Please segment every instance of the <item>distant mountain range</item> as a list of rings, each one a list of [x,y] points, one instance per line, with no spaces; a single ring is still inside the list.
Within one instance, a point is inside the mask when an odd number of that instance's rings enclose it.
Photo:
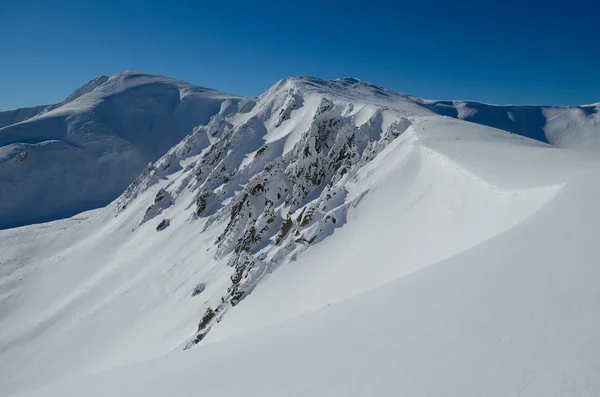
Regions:
[[[76,90],[62,103],[0,112],[0,229],[58,219],[105,205],[117,197],[150,162],[154,161],[198,126],[204,125],[217,113],[225,114],[235,108],[242,98],[161,76],[128,71],[112,77],[99,76]],[[395,93],[382,87],[351,78],[329,81],[308,77],[287,79],[303,85],[306,90],[336,93],[342,96],[352,95],[359,101],[363,94],[393,109],[394,101],[413,105],[419,114],[439,114],[497,128],[561,147],[600,150],[600,119],[597,114],[598,104],[578,107],[500,106],[464,101],[431,101]]]

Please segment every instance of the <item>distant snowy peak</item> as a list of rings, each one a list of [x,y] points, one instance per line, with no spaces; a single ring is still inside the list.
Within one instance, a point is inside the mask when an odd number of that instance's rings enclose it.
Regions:
[[[327,80],[315,77],[307,76],[299,76],[284,79],[280,81],[267,91],[267,93],[284,89],[293,90],[307,94],[318,94],[327,96],[331,98],[336,98],[375,104],[388,105],[395,108],[394,102],[399,102],[412,101],[411,97],[405,94],[398,93],[378,85],[367,82],[359,79],[348,77],[332,80]]]
[[[0,229],[68,217],[82,211],[106,205],[120,194],[150,162],[155,160],[193,131],[194,127],[208,123],[211,117],[227,108],[236,109],[241,98],[159,75],[127,71],[111,77],[99,76],[77,89],[63,102],[50,106],[0,114],[0,122],[6,119],[6,125],[0,129]],[[39,197],[46,199],[39,203]]]
[[[70,114],[98,106],[104,101],[122,95],[126,92],[135,95],[144,91],[151,95],[162,94],[169,96],[172,91],[177,90],[177,99],[183,101],[185,97],[189,99],[221,99],[240,98],[234,95],[227,94],[208,88],[199,86],[183,81],[159,75],[129,70],[110,77],[100,76],[90,81],[76,90],[64,101],[59,104],[51,106],[44,111],[44,115],[51,111],[50,115],[59,114]]]
[[[103,84],[111,78],[103,75],[104,76],[99,76],[94,79],[89,81],[84,85],[72,92],[66,99],[63,103],[67,103],[79,98],[79,97],[92,91],[99,86]]]
[[[124,90],[132,89],[138,86],[142,85],[162,83],[174,85],[181,90],[181,96],[192,95],[199,95],[229,98],[234,98],[238,96],[229,94],[225,94],[209,88],[198,86],[191,83],[155,74],[138,72],[133,70],[128,70],[113,76],[100,75],[74,90],[65,100],[58,103],[47,105],[43,105],[4,111],[0,111],[0,128],[21,122],[37,116],[41,116],[71,103],[86,95],[91,93],[96,90],[91,96],[91,101],[81,101],[66,108],[72,108],[91,107],[104,97],[120,93]]]
[[[566,107],[525,105],[493,105],[469,101],[435,101],[418,99],[418,101],[424,106],[438,114],[489,126],[564,148],[590,150],[600,150],[600,117],[598,104],[590,105]]]
[[[206,93],[209,95],[222,95],[230,97],[236,97],[235,95],[225,94],[209,88],[198,86],[188,82],[160,75],[148,73],[145,73],[129,70],[111,77],[103,83],[102,91],[107,92],[118,93],[124,90],[133,88],[140,85],[157,84],[157,83],[168,84],[175,86],[183,90],[189,90],[198,93]]]
[[[110,79],[110,76],[98,76],[75,90],[63,101],[58,103],[47,105],[41,105],[37,106],[4,111],[0,111],[0,128],[21,122],[42,114],[46,113],[75,100],[85,94],[90,92]]]
[[[37,115],[44,110],[53,105],[40,105],[36,106],[16,109],[10,110],[0,111],[0,128],[21,122]]]

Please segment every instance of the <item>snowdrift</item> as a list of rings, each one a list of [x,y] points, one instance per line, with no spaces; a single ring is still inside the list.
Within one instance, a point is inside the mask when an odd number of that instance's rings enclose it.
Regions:
[[[447,395],[593,395],[599,393],[596,310],[600,303],[593,281],[598,277],[594,203],[600,161],[594,151],[567,149],[456,118],[437,115],[429,103],[354,79],[326,80],[294,77],[280,82],[259,97],[226,106],[150,165],[109,206],[59,221],[0,231],[0,395],[20,392],[34,396],[270,395],[286,396]],[[565,108],[554,119],[568,120]]]

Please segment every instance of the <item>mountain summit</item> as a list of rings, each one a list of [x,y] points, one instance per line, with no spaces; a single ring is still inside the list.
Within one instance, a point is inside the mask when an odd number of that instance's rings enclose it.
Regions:
[[[399,93],[349,77],[331,81],[306,76],[283,79],[257,98],[239,98],[158,76],[127,72],[83,87],[72,101],[1,130],[3,139],[21,137],[8,163],[16,186],[30,186],[18,167],[28,163],[41,186],[63,186],[80,195],[88,191],[57,171],[29,161],[37,157],[61,160],[54,144],[107,160],[80,183],[108,190],[102,172],[119,174],[123,153],[145,153],[145,162],[115,199],[101,208],[66,219],[0,231],[0,393],[7,394],[54,383],[51,387],[31,392],[32,396],[120,395],[124,396],[173,395],[395,395],[425,396],[506,395],[598,394],[600,345],[596,341],[600,324],[595,313],[600,301],[595,280],[600,277],[596,201],[600,171],[597,105],[570,108],[498,106],[462,101],[430,101]],[[158,154],[174,132],[182,135],[169,148]],[[25,129],[43,122],[57,130]],[[41,201],[25,189],[22,200]],[[58,200],[65,191],[49,191],[48,196]],[[13,194],[2,199],[18,201]],[[59,182],[48,185],[50,176]]]
[[[67,217],[82,211],[105,205],[118,196],[149,162],[155,160],[199,125],[207,123],[212,116],[236,104],[241,98],[161,76],[128,71],[112,77],[100,76],[76,90],[62,103],[36,108],[29,112],[16,110],[4,115],[0,114],[0,119],[11,119],[15,122],[0,128],[0,228],[10,227]]]
[[[127,71],[112,77],[99,76],[77,89],[62,102],[57,104],[0,112],[0,229],[69,217],[79,212],[105,205],[118,196],[123,190],[150,162],[154,161],[198,126],[207,124],[213,115],[234,112],[242,98],[157,75]],[[566,108],[531,106],[497,106],[465,101],[432,101],[394,92],[386,88],[351,77],[329,80],[305,76],[281,80],[259,98],[268,97],[279,91],[291,97],[288,112],[293,110],[293,97],[306,94],[343,99],[363,107],[377,106],[383,111],[389,110],[407,115],[443,115],[497,128],[558,146],[571,148],[600,149],[598,105]],[[368,118],[369,111],[358,112]]]

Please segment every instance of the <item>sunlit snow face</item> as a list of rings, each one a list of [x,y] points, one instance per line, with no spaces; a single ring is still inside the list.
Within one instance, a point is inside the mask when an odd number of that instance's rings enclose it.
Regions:
[[[577,181],[598,163],[593,155],[567,150],[464,120],[512,126],[544,125],[551,140],[554,122],[593,127],[595,112],[564,108],[555,115],[535,109],[543,124],[521,108],[448,101],[428,101],[393,92],[356,79],[324,80],[309,78],[286,79],[256,99],[246,100],[184,85],[170,79],[128,72],[119,79],[107,80],[61,109],[70,111],[113,89],[117,99],[102,102],[142,114],[147,124],[161,112],[148,115],[136,107],[147,102],[130,99],[131,89],[152,81],[155,91],[139,91],[159,104],[163,95],[174,100],[176,121],[195,116],[185,106],[212,104],[210,121],[198,126],[156,161],[144,160],[140,173],[116,201],[96,211],[60,221],[0,232],[0,371],[2,391],[10,392],[109,369],[117,371],[88,389],[105,395],[127,391],[151,393],[179,387],[182,394],[200,390],[209,394],[241,393],[240,387],[265,395],[278,395],[277,390],[321,393],[366,390],[360,395],[391,395],[385,391],[405,389],[407,396],[437,390],[434,385],[450,385],[460,395],[483,395],[498,373],[509,373],[494,390],[515,391],[506,379],[522,381],[520,374],[543,367],[548,373],[571,374],[571,367],[523,360],[520,352],[534,350],[528,357],[545,357],[557,341],[543,332],[553,328],[560,335],[570,335],[564,317],[585,325],[580,339],[590,343],[594,326],[589,311],[574,312],[554,303],[575,295],[582,308],[593,307],[593,267],[587,267],[596,245],[589,244],[595,212],[583,218],[577,209],[592,206]],[[70,197],[50,182],[63,168],[43,167],[37,162],[45,145],[63,145],[68,155],[56,162],[82,173],[90,170],[66,161],[90,148],[66,139],[11,148],[10,172],[32,166],[52,188],[41,204],[51,202],[51,193]],[[85,184],[69,183],[73,198],[87,186],[112,185],[106,174],[123,176],[127,157],[105,148],[112,140],[92,140],[100,155],[98,174],[86,174]],[[499,369],[479,374],[486,382],[453,384],[464,373],[478,373],[492,355]],[[110,116],[121,113],[96,108],[71,120],[89,128],[101,122],[86,114]],[[121,372],[114,368],[192,346],[191,355],[174,354]],[[129,127],[117,142],[129,150],[148,137]],[[564,252],[580,252],[582,260],[572,264]],[[439,384],[419,377],[420,373],[436,374]],[[236,381],[222,385],[221,373],[229,373]],[[9,174],[12,178],[31,182],[26,173]],[[66,120],[40,116],[62,126]],[[140,382],[141,375],[154,374],[149,381]],[[81,389],[67,387],[62,396]],[[579,235],[579,226],[591,232]]]

